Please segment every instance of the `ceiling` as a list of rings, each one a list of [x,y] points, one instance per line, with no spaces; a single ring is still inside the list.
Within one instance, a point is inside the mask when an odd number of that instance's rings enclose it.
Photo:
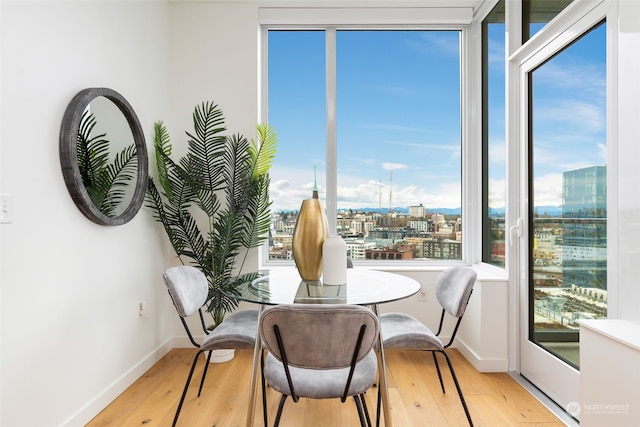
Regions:
[[[232,2],[240,2],[264,4],[269,6],[292,7],[307,5],[331,7],[360,7],[364,6],[373,7],[455,7],[457,8],[461,7],[477,9],[486,0],[232,0]],[[203,2],[230,2],[230,0],[195,0]],[[168,0],[172,2],[193,2],[194,0]]]

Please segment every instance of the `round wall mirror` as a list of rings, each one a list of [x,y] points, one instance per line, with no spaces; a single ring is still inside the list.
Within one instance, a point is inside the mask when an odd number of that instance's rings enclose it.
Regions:
[[[89,88],[79,92],[70,102],[63,116],[59,145],[61,166],[66,185],[73,200],[83,214],[92,221],[101,225],[121,225],[130,221],[140,209],[144,200],[148,176],[148,156],[143,131],[134,110],[124,97],[114,90],[106,88]]]

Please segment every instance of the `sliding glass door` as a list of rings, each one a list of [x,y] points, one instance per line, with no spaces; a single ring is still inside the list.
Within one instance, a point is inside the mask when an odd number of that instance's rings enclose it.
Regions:
[[[602,16],[591,11],[558,38],[543,46],[521,64],[521,150],[523,160],[522,193],[526,194],[521,205],[523,230],[526,238],[521,240],[520,271],[527,274],[521,274],[521,332],[520,349],[522,374],[572,415],[579,419],[579,320],[607,317],[607,198],[606,23]]]

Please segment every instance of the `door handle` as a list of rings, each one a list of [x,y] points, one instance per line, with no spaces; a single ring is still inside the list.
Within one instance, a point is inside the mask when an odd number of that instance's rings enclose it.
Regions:
[[[518,238],[522,236],[522,226],[523,222],[522,218],[518,218],[516,222],[516,225],[510,227],[509,232],[509,246],[513,246],[515,240],[514,235],[515,234]]]

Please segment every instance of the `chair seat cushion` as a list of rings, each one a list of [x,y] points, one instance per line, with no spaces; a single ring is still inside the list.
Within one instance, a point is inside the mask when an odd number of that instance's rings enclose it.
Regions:
[[[443,350],[444,346],[441,340],[427,327],[421,322],[409,315],[404,313],[384,313],[379,318],[384,349],[401,349],[424,350]]]
[[[335,369],[312,369],[289,366],[292,380],[296,394],[300,397],[319,399],[337,398],[342,396],[347,380],[350,367]],[[377,371],[377,358],[375,353],[372,349],[356,366],[349,391],[348,396],[358,395],[363,393],[372,386],[375,380]],[[269,352],[265,362],[264,375],[267,382],[274,390],[286,395],[291,395],[283,364]],[[318,375],[319,371],[323,371],[322,375]]]
[[[206,336],[201,345],[201,350],[228,349],[253,349],[255,345],[258,317],[258,310],[253,309],[249,310],[242,310],[226,315],[222,323],[217,326],[210,334]]]

